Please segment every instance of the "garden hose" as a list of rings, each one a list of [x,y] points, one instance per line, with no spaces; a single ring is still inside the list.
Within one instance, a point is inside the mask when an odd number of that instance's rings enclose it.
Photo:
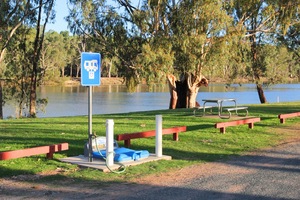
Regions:
[[[125,165],[121,163],[116,163],[121,166],[118,169],[118,171],[114,170],[111,169],[107,163],[107,159],[106,158],[112,155],[114,156],[115,154],[115,152],[109,152],[111,153],[106,152],[106,157],[101,153],[101,149],[100,151],[97,144],[96,136],[94,133],[93,137],[94,135],[95,145],[96,143],[96,148],[98,152],[102,157],[105,161],[106,167],[112,172],[118,174],[124,173],[126,171],[126,167]]]

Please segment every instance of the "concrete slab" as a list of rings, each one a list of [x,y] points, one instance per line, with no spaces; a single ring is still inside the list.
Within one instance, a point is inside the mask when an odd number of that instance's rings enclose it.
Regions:
[[[110,169],[106,166],[106,164],[104,160],[94,158],[92,162],[90,162],[88,161],[88,157],[86,157],[82,155],[71,157],[70,157],[59,159],[60,161],[78,165],[83,167],[92,168],[98,169],[104,172],[112,172],[109,170],[117,170],[121,165],[125,165],[126,167],[131,166],[142,164],[148,162],[156,161],[161,160],[170,160],[173,158],[170,156],[164,155],[161,157],[156,157],[155,154],[150,154],[148,158],[146,158],[140,159],[136,161],[132,161],[120,162],[120,164],[116,163],[112,166],[110,166]]]

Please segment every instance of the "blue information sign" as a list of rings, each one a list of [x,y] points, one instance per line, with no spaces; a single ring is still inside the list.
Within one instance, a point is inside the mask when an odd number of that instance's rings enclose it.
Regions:
[[[100,77],[101,77],[100,73],[101,61],[101,57],[99,53],[94,53],[82,52],[81,55],[81,85],[86,86],[99,86],[100,84]]]

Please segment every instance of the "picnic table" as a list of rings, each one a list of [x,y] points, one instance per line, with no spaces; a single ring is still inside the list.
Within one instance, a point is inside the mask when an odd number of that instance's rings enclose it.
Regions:
[[[205,105],[208,103],[211,104],[217,104],[218,112],[218,116],[221,118],[230,118],[231,116],[231,111],[235,111],[236,113],[236,115],[238,115],[237,111],[240,110],[246,110],[246,117],[248,114],[248,107],[238,107],[235,99],[233,98],[216,98],[212,99],[205,99],[201,100],[205,103],[203,103],[203,117],[205,114],[205,108],[209,107]],[[222,115],[223,110],[223,103],[226,102],[231,102],[233,105],[233,107],[225,108],[224,110],[228,111],[229,112],[229,116],[227,115]]]

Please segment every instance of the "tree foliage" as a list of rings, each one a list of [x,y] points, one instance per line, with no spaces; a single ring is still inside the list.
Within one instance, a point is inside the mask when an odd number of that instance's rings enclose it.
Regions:
[[[138,84],[144,80],[149,84],[165,83],[171,77],[180,77],[171,83],[180,82],[185,78],[185,90],[184,95],[190,95],[188,106],[194,106],[196,96],[204,74],[210,80],[222,79],[229,83],[234,82],[238,83],[245,79],[256,83],[261,103],[267,102],[263,92],[263,84],[268,83],[284,82],[296,78],[300,79],[299,26],[299,16],[300,0],[184,0],[152,0],[148,1],[108,0],[68,0],[69,14],[66,19],[69,25],[71,36],[68,31],[59,33],[52,31],[45,33],[45,26],[54,19],[55,15],[53,9],[54,0],[3,0],[0,5],[1,14],[0,23],[0,78],[13,80],[4,84],[5,98],[1,97],[2,91],[1,86],[0,97],[2,103],[10,99],[18,99],[20,111],[24,105],[30,106],[29,116],[35,116],[36,88],[39,84],[66,77],[80,78],[80,53],[85,51],[100,52],[103,60],[101,69],[102,76],[110,76],[124,77],[130,91]],[[8,84],[14,84],[14,90],[7,90]]]
[[[17,56],[13,57],[11,63],[19,64],[17,66],[9,65],[13,68],[22,66],[21,71],[24,76],[17,81],[21,83],[19,88],[17,88],[16,93],[21,92],[19,102],[19,108],[21,108],[23,104],[25,96],[28,98],[26,103],[28,110],[29,108],[28,116],[35,117],[36,113],[36,103],[37,99],[36,94],[36,88],[40,81],[43,74],[40,65],[39,65],[45,30],[45,26],[54,16],[52,9],[54,4],[54,0],[37,0],[19,1],[12,0],[1,2],[1,7],[0,5],[1,13],[4,11],[6,15],[1,19],[1,28],[0,45],[1,51],[0,64],[5,58],[6,51],[9,47],[12,51],[17,50]],[[35,30],[33,42],[28,46],[26,42],[26,37],[29,31],[33,26]],[[20,41],[17,37],[25,39],[25,41]],[[17,30],[19,34],[15,37]],[[9,71],[15,71],[11,69],[6,69]],[[28,83],[29,87],[24,88]],[[4,97],[0,96],[1,100]],[[18,76],[15,75],[14,78]],[[3,76],[4,72],[1,76]]]
[[[300,9],[299,1],[293,1],[289,0],[285,1],[261,0],[253,0],[249,1],[241,0],[237,0],[232,3],[228,10],[234,19],[234,25],[242,31],[244,31],[244,38],[248,40],[251,49],[250,52],[251,66],[250,71],[257,85],[257,90],[261,103],[266,103],[267,101],[263,91],[261,78],[266,74],[267,68],[266,63],[262,62],[263,55],[258,55],[262,45],[270,43],[276,44],[277,43],[275,35],[285,35],[288,30],[294,25],[300,23],[296,16],[299,14],[299,7]]]

